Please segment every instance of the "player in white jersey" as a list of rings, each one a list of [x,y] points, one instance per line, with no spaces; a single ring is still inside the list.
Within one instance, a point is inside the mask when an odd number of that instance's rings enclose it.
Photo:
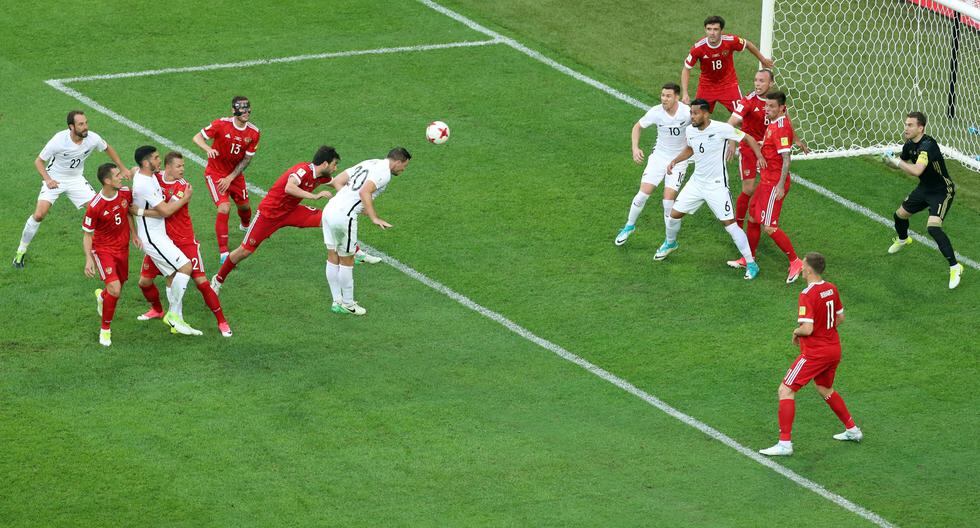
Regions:
[[[687,147],[667,166],[669,172],[675,165],[694,157],[695,170],[687,184],[677,197],[667,222],[665,240],[654,256],[654,260],[663,260],[678,247],[677,238],[683,216],[695,212],[706,203],[731,236],[747,264],[744,279],[751,280],[757,276],[759,269],[753,258],[746,235],[736,223],[729,190],[726,157],[729,139],[736,142],[745,141],[755,154],[761,167],[766,166],[759,145],[752,137],[726,123],[710,120],[710,104],[705,99],[697,99],[691,102],[692,126],[686,130]]]
[[[632,202],[625,227],[618,234],[614,242],[618,246],[624,245],[635,229],[635,224],[649,197],[660,183],[664,181],[663,198],[663,206],[665,223],[683,181],[687,167],[687,162],[677,163],[672,171],[667,172],[667,166],[686,146],[685,131],[690,123],[690,107],[679,101],[680,87],[674,83],[668,83],[663,86],[660,97],[661,105],[652,107],[634,126],[631,133],[633,159],[638,164],[643,163],[644,153],[639,146],[641,131],[653,125],[657,125],[657,139],[641,178],[640,188]]]
[[[13,262],[15,268],[24,268],[26,252],[40,225],[52,206],[61,194],[65,193],[77,209],[84,208],[95,197],[95,191],[83,176],[84,162],[91,153],[97,150],[104,151],[120,170],[125,179],[131,176],[113,148],[99,135],[89,130],[86,116],[82,111],[74,110],[67,114],[68,128],[55,134],[48,142],[35,160],[34,164],[43,181],[34,212],[26,221],[21,240]]]
[[[168,278],[169,287],[167,293],[169,304],[167,313],[163,319],[176,333],[187,335],[202,335],[200,331],[192,328],[182,319],[182,300],[192,273],[192,260],[180,251],[166,232],[165,219],[185,205],[192,195],[191,185],[187,187],[184,197],[170,203],[165,200],[163,191],[154,173],[159,171],[161,164],[160,155],[154,146],[142,146],[136,149],[134,157],[138,167],[134,169],[133,184],[133,206],[137,220],[137,231],[144,253],[151,258],[159,271]],[[146,210],[153,210],[159,214],[152,217],[145,215]]]
[[[411,159],[410,153],[404,148],[398,147],[391,150],[385,158],[362,161],[337,176],[337,185],[344,185],[327,204],[322,215],[322,225],[327,253],[326,275],[333,299],[331,310],[336,313],[359,315],[364,315],[367,311],[355,301],[353,295],[354,290],[353,269],[356,249],[358,244],[357,231],[357,216],[362,213],[368,216],[373,223],[384,230],[393,226],[379,217],[374,206],[374,199],[385,190],[392,177],[403,172]]]

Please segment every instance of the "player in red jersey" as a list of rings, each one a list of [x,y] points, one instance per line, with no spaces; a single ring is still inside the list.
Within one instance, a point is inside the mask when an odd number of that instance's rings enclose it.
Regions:
[[[252,215],[244,173],[245,168],[249,165],[258,147],[260,132],[258,128],[250,122],[251,108],[249,100],[242,96],[237,96],[232,99],[233,116],[216,119],[194,136],[193,141],[207,154],[208,160],[205,172],[205,178],[209,192],[217,208],[215,230],[222,262],[228,255],[228,219],[230,212],[229,196],[235,201],[241,222],[240,229],[244,232],[250,224]],[[212,140],[211,146],[207,145],[208,140]]]
[[[219,330],[224,337],[232,337],[232,332],[223,312],[219,299],[208,283],[200,250],[200,244],[196,239],[188,207],[191,186],[183,179],[184,171],[184,158],[179,152],[171,152],[166,155],[164,163],[164,173],[154,173],[163,192],[164,201],[170,206],[180,206],[166,217],[165,225],[167,234],[181,252],[191,260],[192,266],[191,277],[195,282],[207,306],[215,316]],[[162,319],[164,315],[158,291],[153,279],[162,274],[149,256],[144,256],[138,284],[144,296],[151,305],[150,310],[139,316],[138,320]],[[144,211],[144,216],[165,216],[157,211]],[[172,278],[168,277],[168,288]]]
[[[841,346],[837,328],[844,319],[844,309],[836,286],[821,279],[825,268],[825,257],[819,253],[809,253],[805,256],[803,275],[808,284],[799,297],[798,326],[793,332],[792,342],[800,347],[801,352],[791,365],[778,390],[779,403],[778,418],[780,432],[778,444],[760,451],[763,455],[784,456],[793,454],[791,431],[795,413],[795,393],[812,379],[818,392],[845,426],[845,432],[834,435],[835,439],[845,441],[860,441],[864,435],[855,424],[842,398],[833,388],[836,371],[841,359]]]
[[[752,137],[761,144],[770,121],[766,114],[765,103],[765,94],[772,90],[774,83],[774,76],[772,70],[762,69],[757,72],[754,79],[754,90],[736,103],[735,110],[728,122],[734,126],[740,126],[741,130]],[[742,228],[748,211],[750,202],[756,187],[757,161],[754,153],[743,144],[739,144],[739,172],[741,180],[741,192],[736,200],[735,213],[736,223]],[[805,142],[797,136],[794,136],[794,144],[801,148],[804,153],[809,153],[809,149]],[[728,155],[734,155],[735,149],[731,148]]]
[[[786,114],[786,95],[782,92],[774,91],[766,94],[766,113],[770,122],[766,129],[761,150],[766,163],[761,172],[760,185],[752,202],[752,208],[746,233],[754,256],[764,227],[766,232],[789,259],[789,270],[786,282],[791,283],[797,280],[803,268],[803,262],[799,259],[789,238],[778,226],[778,222],[783,201],[790,187],[790,176],[789,169],[791,152],[795,135],[791,124]],[[744,267],[744,262],[740,259],[728,262],[729,266],[737,268]]]
[[[682,101],[689,105],[691,100],[688,90],[690,71],[696,64],[700,63],[701,73],[695,98],[707,100],[713,112],[715,102],[721,102],[729,111],[733,111],[736,102],[742,98],[734,65],[734,53],[748,49],[751,53],[757,57],[763,68],[771,68],[774,62],[763,55],[754,44],[736,35],[722,34],[726,22],[719,16],[711,16],[704,20],[705,37],[694,44],[684,62],[681,74]]]
[[[336,170],[340,157],[336,150],[329,146],[321,146],[316,152],[312,161],[298,163],[288,169],[277,179],[259,205],[259,210],[240,247],[236,248],[222,264],[219,271],[211,280],[211,288],[217,293],[229,274],[237,264],[251,255],[264,240],[283,227],[313,228],[321,226],[322,210],[313,207],[300,205],[301,200],[317,200],[331,197],[332,193],[326,190],[314,193],[315,188],[324,184],[330,184],[339,190],[347,180],[333,180],[332,175]]]
[[[102,346],[111,346],[111,324],[122,285],[128,278],[129,241],[139,246],[139,240],[135,233],[135,223],[130,221],[129,207],[132,202],[132,193],[129,188],[122,186],[123,174],[115,164],[107,163],[100,166],[97,173],[103,189],[88,203],[82,225],[85,256],[85,275],[93,278],[97,272],[105,284],[105,289],[95,289],[98,311],[102,319],[99,341]]]

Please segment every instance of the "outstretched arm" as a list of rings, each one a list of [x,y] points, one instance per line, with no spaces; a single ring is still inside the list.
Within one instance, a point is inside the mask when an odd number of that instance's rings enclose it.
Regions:
[[[763,68],[771,68],[774,64],[773,60],[764,56],[758,48],[750,41],[746,40],[746,49],[755,56],[756,56],[760,63]]]
[[[106,150],[105,151],[108,156],[121,172],[124,178],[129,179],[132,177],[132,172],[128,169],[126,167],[112,146],[107,144]]]

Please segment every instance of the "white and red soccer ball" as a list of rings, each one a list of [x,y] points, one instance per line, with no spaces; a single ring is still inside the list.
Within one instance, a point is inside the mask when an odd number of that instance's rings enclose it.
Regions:
[[[431,143],[439,145],[446,143],[450,136],[450,130],[447,124],[441,121],[433,121],[427,126],[426,133],[427,140]]]

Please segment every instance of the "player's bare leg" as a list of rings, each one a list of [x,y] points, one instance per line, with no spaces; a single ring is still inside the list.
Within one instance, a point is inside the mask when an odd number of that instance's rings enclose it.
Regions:
[[[215,294],[218,295],[221,287],[229,274],[240,262],[248,258],[253,252],[246,250],[244,247],[240,246],[233,251],[223,260],[218,272],[210,281],[210,285]]]
[[[760,450],[759,453],[769,456],[788,456],[793,454],[793,448],[791,438],[791,433],[793,422],[795,418],[795,391],[791,388],[782,382],[777,390],[779,401],[778,418],[780,434],[778,443],[769,448]]]
[[[228,222],[230,210],[230,203],[226,200],[221,202],[217,205],[217,210],[215,222],[215,231],[219,249],[219,260],[223,264],[228,255],[228,244],[229,240],[228,231]]]
[[[333,299],[331,311],[342,314],[361,315],[366,314],[366,309],[357,304],[353,297],[354,286],[353,277],[354,255],[342,256],[338,255],[335,249],[328,248],[326,275]]]
[[[52,205],[51,202],[44,200],[38,200],[36,206],[35,212],[28,218],[25,224],[19,246],[13,261],[13,268],[22,269],[25,267],[25,258],[28,247],[38,230],[41,223],[48,213]]]
[[[816,389],[819,394],[845,426],[845,432],[833,435],[834,439],[845,441],[851,441],[860,442],[863,438],[863,433],[856,425],[840,395],[831,387],[824,387],[817,384]]]

